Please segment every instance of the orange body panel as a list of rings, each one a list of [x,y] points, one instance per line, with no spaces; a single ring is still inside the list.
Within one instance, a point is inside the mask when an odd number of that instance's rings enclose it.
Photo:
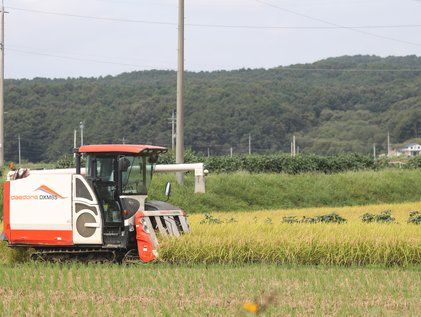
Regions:
[[[66,230],[11,230],[11,237],[8,243],[13,244],[37,245],[60,246],[68,246],[73,245],[73,232]]]
[[[135,216],[136,235],[138,250],[139,257],[142,262],[147,263],[152,261],[156,259],[154,252],[154,246],[150,236],[146,231],[145,233],[144,227],[142,223],[142,219],[145,215],[141,212],[137,212]],[[151,227],[150,230],[154,230]]]
[[[10,182],[8,181],[4,183],[3,192],[3,213],[4,229],[4,233],[8,241],[12,240],[11,239],[10,220]]]
[[[79,150],[80,153],[128,153],[139,154],[144,151],[149,150],[155,150],[166,151],[166,148],[157,146],[145,145],[121,144],[104,144],[102,145],[89,145],[81,146]]]

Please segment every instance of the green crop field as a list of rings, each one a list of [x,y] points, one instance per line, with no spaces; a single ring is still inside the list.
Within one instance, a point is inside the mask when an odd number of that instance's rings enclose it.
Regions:
[[[41,263],[12,266],[2,266],[0,272],[0,310],[3,316],[67,316],[71,315],[92,316],[240,316],[252,315],[243,308],[245,304],[258,309],[268,316],[303,316],[314,315],[365,316],[369,315],[378,316],[416,316],[421,310],[421,270],[415,267],[405,269],[393,268],[377,268],[297,267],[265,265],[230,266],[215,265],[209,266],[200,265],[196,266],[142,265],[127,266],[111,265],[54,265]]]

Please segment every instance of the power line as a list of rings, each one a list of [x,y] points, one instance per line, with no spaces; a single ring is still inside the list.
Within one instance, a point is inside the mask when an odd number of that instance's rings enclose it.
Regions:
[[[185,25],[196,27],[222,28],[243,29],[277,29],[300,30],[327,30],[350,29],[383,29],[406,28],[417,28],[421,27],[421,24],[413,24],[391,25],[372,25],[350,26],[271,26],[249,25],[235,25],[213,24],[187,24]]]
[[[278,70],[292,71],[303,72],[366,72],[421,72],[421,68],[407,68],[385,69],[374,69],[360,68],[362,69],[354,68],[314,68],[292,67],[280,67],[275,69]],[[153,66],[148,66],[136,64],[120,63],[100,60],[92,59],[88,59],[82,58],[66,55],[59,55],[47,53],[9,48],[5,47],[7,51],[13,51],[26,54],[32,55],[49,57],[86,62],[124,66],[136,67],[140,68],[151,67]]]
[[[108,61],[92,59],[82,58],[72,56],[64,55],[60,55],[47,53],[32,51],[31,51],[9,48],[4,48],[8,51],[12,51],[26,54],[42,56],[58,58],[63,59],[79,61],[95,63],[104,64],[116,65],[121,66],[137,67],[141,68],[150,67],[154,68],[152,66],[140,65],[136,64],[122,63]]]
[[[145,20],[119,18],[103,17],[84,15],[72,14],[59,12],[55,12],[38,10],[21,8],[13,7],[7,7],[7,9],[36,13],[50,15],[54,15],[71,17],[88,19],[106,21],[118,22],[137,23],[153,24],[164,25],[168,25],[175,26],[178,24],[177,23],[157,21]]]
[[[421,24],[409,24],[387,25],[371,25],[349,26],[336,25],[326,26],[288,26],[242,25],[216,24],[203,24],[187,23],[184,25],[192,27],[213,28],[240,29],[258,29],[262,30],[271,29],[304,30],[325,30],[348,29],[379,29],[420,28]],[[44,11],[40,10],[12,7],[8,7],[8,9],[41,14],[63,16],[95,20],[130,23],[154,24],[159,25],[177,26],[177,23],[170,22],[149,20],[131,19],[121,18],[103,17],[87,15],[72,14],[60,12]],[[257,0],[255,1],[261,2]]]
[[[267,1],[263,0],[253,0],[262,4],[294,15],[304,17],[311,20],[326,24],[332,26],[345,29],[363,34],[379,38],[397,42],[411,45],[416,46],[421,46],[421,44],[389,37],[372,33],[353,27],[347,27],[318,18],[289,9],[287,9]]]
[[[65,52],[61,51],[54,51],[50,54],[56,54],[60,55],[61,54],[84,58],[88,58],[93,57],[97,59],[124,60],[128,60],[146,62],[152,62],[172,64],[170,66],[174,66],[172,61],[170,61],[167,59],[158,59],[154,58],[152,59],[146,58],[148,59],[130,56],[115,56],[92,54],[88,54],[76,51],[69,51]],[[7,48],[12,49],[20,50],[29,52],[34,51],[36,52],[40,50],[42,51],[46,49],[42,48],[18,45],[7,45]]]

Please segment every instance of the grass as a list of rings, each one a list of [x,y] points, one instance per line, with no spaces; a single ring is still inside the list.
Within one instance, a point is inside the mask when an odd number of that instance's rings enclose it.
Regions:
[[[315,267],[282,267],[271,265],[225,266],[218,265],[206,266],[200,265],[195,267],[159,265],[120,266],[116,265],[70,265],[62,266],[41,263],[10,266],[2,266],[0,270],[0,310],[4,316],[26,315],[43,316],[55,315],[112,316],[122,315],[129,316],[250,316],[243,308],[244,303],[253,302],[264,308],[264,316],[306,316],[311,315],[328,316],[378,316],[417,315],[421,309],[421,267],[414,267],[406,269]]]
[[[407,223],[410,210],[421,210],[421,202],[392,205],[376,205],[355,207],[298,209],[270,211],[214,213],[214,217],[223,222],[222,224],[201,224],[204,215],[192,215],[189,219],[193,232],[180,238],[162,237],[160,250],[161,260],[166,262],[195,264],[204,263],[232,264],[257,263],[307,265],[380,265],[389,266],[393,265],[406,266],[421,263],[421,226]],[[345,224],[289,224],[281,222],[284,216],[313,216],[330,213],[335,212],[348,220]],[[366,212],[378,213],[389,208],[397,221],[391,224],[363,223],[360,218]]]
[[[172,175],[168,174],[156,175],[150,192],[152,198],[164,200],[163,194],[166,181],[171,181],[173,185],[173,193],[169,201],[190,213],[197,213],[221,211],[259,210],[268,209],[343,206],[352,206],[373,204],[396,203],[421,200],[421,170],[409,170],[387,169],[380,171],[366,171],[350,172],[327,175],[319,173],[294,175],[280,174],[254,174],[244,173],[222,174],[210,174],[206,179],[206,194],[193,195],[194,187],[194,180],[192,175],[186,176],[186,186],[177,185]]]

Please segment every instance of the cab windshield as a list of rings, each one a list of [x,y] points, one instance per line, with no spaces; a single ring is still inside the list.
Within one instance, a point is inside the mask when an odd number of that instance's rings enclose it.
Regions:
[[[147,195],[149,186],[151,182],[154,164],[150,162],[150,157],[144,156],[126,156],[120,157],[121,165],[123,166],[121,178],[122,182],[122,195]]]
[[[115,171],[117,168],[117,164],[116,157],[109,155],[105,155],[103,156],[89,156],[87,160],[87,174],[92,181],[98,197],[98,201],[102,208],[104,213],[104,221],[109,225],[119,224],[122,222],[121,209],[116,197],[117,197],[117,189],[115,177]]]

